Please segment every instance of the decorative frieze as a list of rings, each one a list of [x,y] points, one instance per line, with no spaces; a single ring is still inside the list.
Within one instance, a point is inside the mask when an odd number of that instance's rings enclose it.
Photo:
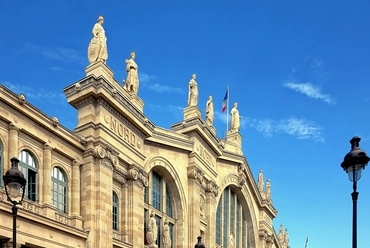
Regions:
[[[28,211],[36,214],[40,214],[40,207],[37,203],[30,201],[24,200],[22,203],[23,209],[24,209]]]
[[[55,212],[55,220],[63,224],[69,225],[70,221],[69,216],[67,216],[58,212]]]

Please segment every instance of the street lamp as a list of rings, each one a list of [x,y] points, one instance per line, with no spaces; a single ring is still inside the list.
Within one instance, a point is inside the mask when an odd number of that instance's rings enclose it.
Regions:
[[[26,180],[22,172],[18,169],[18,165],[19,161],[16,157],[10,159],[12,167],[7,171],[3,177],[7,199],[9,201],[13,204],[12,210],[13,218],[13,248],[16,248],[16,218],[18,209],[16,205],[21,204],[24,197],[25,191]]]
[[[353,191],[351,195],[353,203],[353,213],[352,234],[352,248],[357,248],[357,201],[358,197],[357,186],[357,182],[361,177],[361,173],[369,161],[370,159],[366,154],[365,150],[360,149],[359,144],[361,138],[355,136],[350,140],[351,146],[351,151],[346,154],[342,163],[341,162],[341,167],[348,173],[349,179],[353,184]]]
[[[196,238],[198,239],[198,243],[193,247],[196,248],[205,248],[205,246],[202,242],[201,240],[202,238],[203,237],[199,236]]]

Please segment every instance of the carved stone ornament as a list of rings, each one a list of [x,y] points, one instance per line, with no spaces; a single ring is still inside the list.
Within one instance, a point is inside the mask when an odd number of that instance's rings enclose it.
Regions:
[[[204,214],[204,209],[206,202],[205,204],[205,199],[204,195],[201,194],[200,197],[200,214],[203,218]]]
[[[76,91],[78,91],[82,88],[81,87],[80,83],[76,83],[75,86]]]
[[[243,164],[240,164],[238,168],[238,186],[241,187],[245,184],[246,180],[245,169]]]
[[[117,97],[118,93],[116,88],[113,88],[112,91],[112,95],[115,99]]]
[[[207,182],[206,192],[213,193],[216,197],[218,194],[219,188],[215,182],[210,180],[210,181]]]
[[[128,179],[141,182],[145,187],[149,186],[148,175],[148,174],[139,167],[134,164],[132,164],[129,166],[128,175]]]
[[[86,145],[87,144],[87,140],[86,140],[85,136],[81,135],[78,137],[80,138],[80,142],[82,145]]]
[[[99,145],[94,148],[93,156],[97,158],[104,159],[102,158],[106,158],[114,165],[112,166],[117,166],[118,164],[118,158],[112,154],[112,149],[108,146],[105,148]]]
[[[56,127],[59,125],[59,121],[57,117],[53,117],[52,122],[53,122],[53,126]]]
[[[26,98],[24,94],[19,94],[18,97],[19,104],[24,105],[26,102]]]

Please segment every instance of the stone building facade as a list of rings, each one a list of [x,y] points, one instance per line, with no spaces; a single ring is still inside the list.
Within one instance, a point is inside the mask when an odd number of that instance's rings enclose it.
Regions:
[[[194,246],[198,236],[202,236],[202,242],[209,248],[231,247],[262,248],[289,247],[281,243],[272,225],[277,212],[263,186],[259,188],[253,177],[248,163],[242,152],[242,138],[239,132],[228,132],[226,139],[217,138],[215,127],[206,123],[196,105],[184,108],[184,120],[171,126],[171,130],[156,126],[144,115],[144,101],[115,80],[113,73],[104,62],[98,61],[86,67],[86,77],[63,90],[67,100],[77,111],[78,121],[75,130],[70,130],[61,125],[56,117],[47,116],[34,106],[27,102],[27,96],[18,95],[0,84],[0,171],[2,176],[10,167],[10,158],[19,157],[20,167],[27,180],[25,201],[18,211],[17,226],[17,247],[96,248],[141,247],[188,248]],[[12,247],[12,222],[11,205],[6,200],[3,182],[0,177],[0,247]]]

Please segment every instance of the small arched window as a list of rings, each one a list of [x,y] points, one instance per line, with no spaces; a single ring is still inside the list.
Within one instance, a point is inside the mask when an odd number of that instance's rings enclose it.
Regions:
[[[32,201],[38,201],[37,194],[38,175],[38,170],[35,158],[34,157],[31,153],[25,150],[24,150],[20,152],[19,157],[20,162],[19,165],[19,169],[23,172],[24,176],[27,181],[25,191],[26,189],[25,196],[25,197]]]
[[[52,201],[53,205],[58,209],[56,210],[63,212],[63,213],[67,213],[67,181],[66,176],[62,169],[58,167],[54,167],[52,171]]]

